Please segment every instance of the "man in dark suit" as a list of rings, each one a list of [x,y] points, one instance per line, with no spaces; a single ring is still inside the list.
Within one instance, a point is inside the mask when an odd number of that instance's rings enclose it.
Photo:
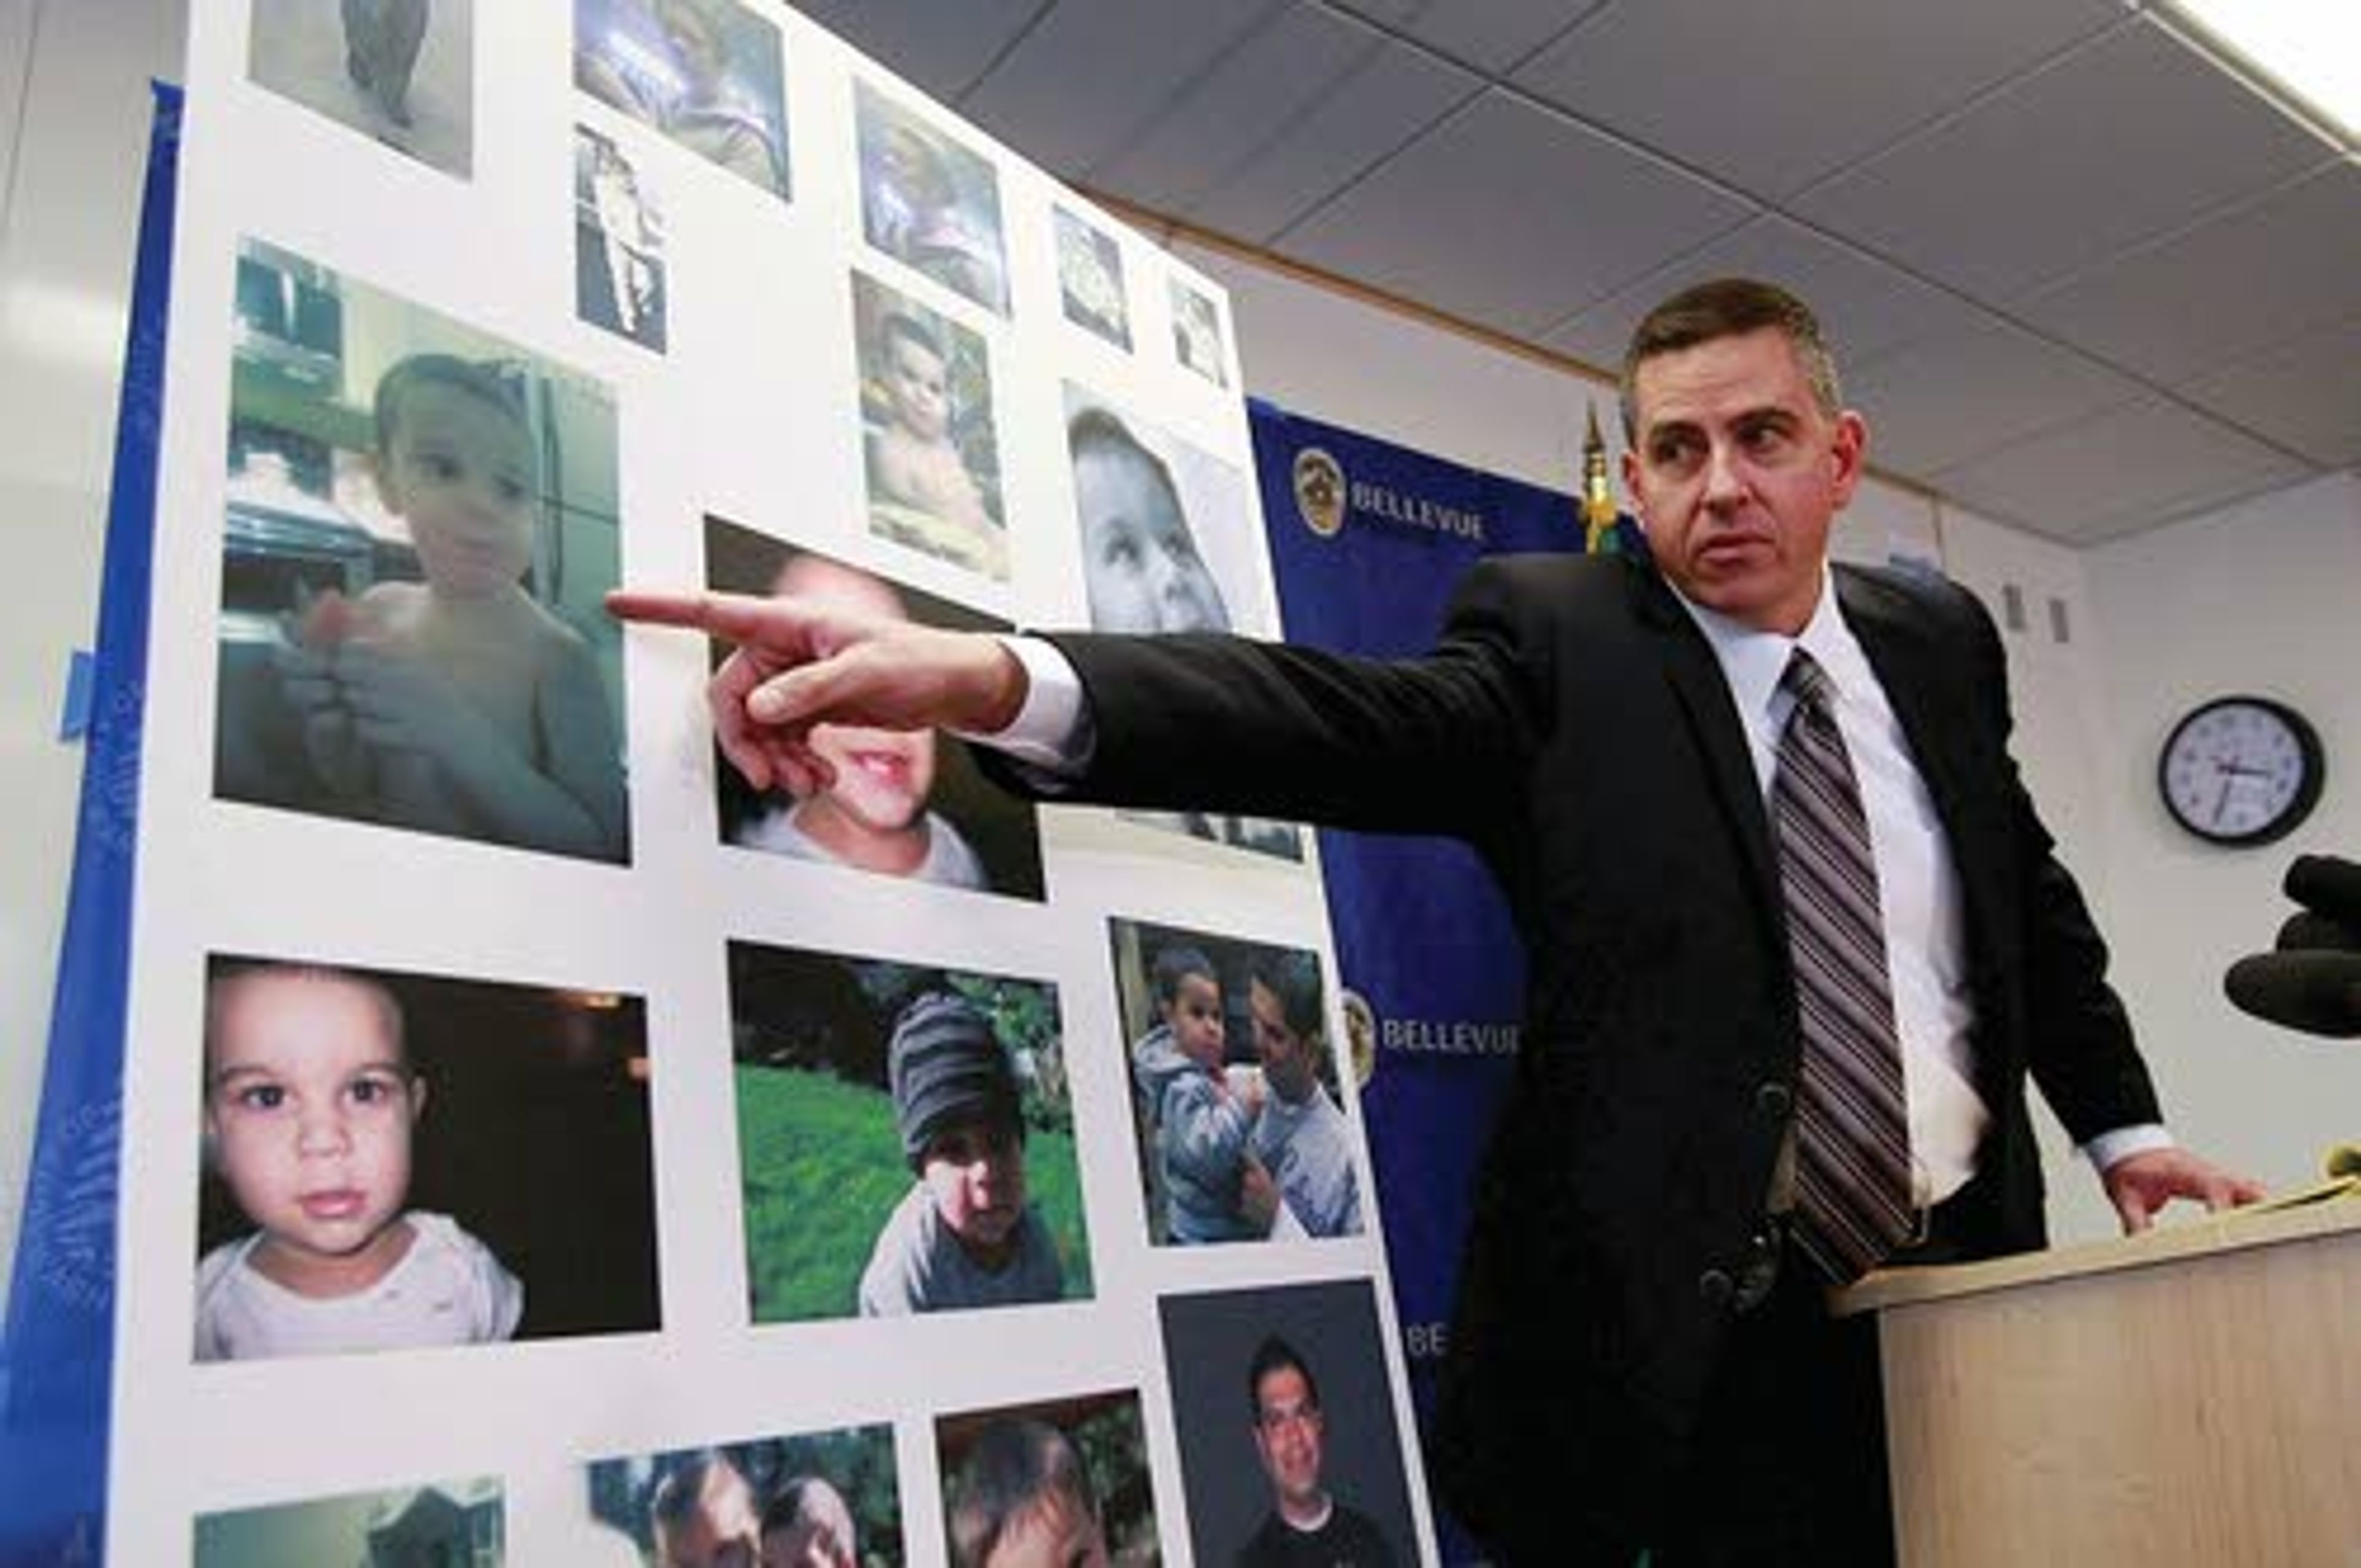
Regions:
[[[1861,477],[1867,426],[1847,408],[1810,311],[1775,287],[1729,280],[1675,295],[1641,323],[1624,365],[1625,475],[1653,558],[1500,558],[1470,572],[1432,653],[1382,663],[1207,636],[962,643],[893,634],[777,603],[627,594],[613,602],[624,618],[697,625],[740,644],[710,692],[722,749],[750,774],[809,777],[812,722],[943,723],[1009,751],[1031,786],[1067,798],[1231,810],[1469,838],[1506,890],[1532,962],[1518,1083],[1488,1152],[1431,1456],[1447,1499],[1499,1558],[1515,1563],[1875,1563],[1892,1555],[1872,1328],[1828,1315],[1826,1291],[1875,1263],[1977,1257],[2043,1245],[2039,1159],[2023,1091],[2028,1075],[2093,1160],[2127,1230],[2178,1196],[2223,1206],[2260,1193],[2170,1143],[2082,902],[2017,779],[2000,640],[1967,594],[1929,576],[1830,568],[1827,534]],[[1850,860],[1823,849],[1797,795],[1842,801]],[[1791,892],[1820,861],[1845,866],[1842,916],[1823,916],[1828,890]],[[1821,734],[1817,763],[1787,762],[1791,735]],[[1854,1188],[1876,1194],[1875,1222],[1846,1220]]]

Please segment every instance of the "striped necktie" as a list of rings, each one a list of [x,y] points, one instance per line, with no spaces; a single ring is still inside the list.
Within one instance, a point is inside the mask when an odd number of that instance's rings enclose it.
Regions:
[[[1913,1229],[1909,1149],[1901,1062],[1880,913],[1878,885],[1862,804],[1831,706],[1834,696],[1825,671],[1798,646],[1782,679],[1796,701],[1781,737],[1772,790],[1772,815],[1803,1036],[1795,1150],[1796,1238],[1832,1281],[1848,1283],[1885,1257]]]

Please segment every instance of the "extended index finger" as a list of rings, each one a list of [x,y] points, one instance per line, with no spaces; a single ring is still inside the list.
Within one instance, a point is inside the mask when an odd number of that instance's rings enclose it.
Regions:
[[[617,588],[608,593],[604,601],[609,615],[628,622],[696,629],[739,642],[753,640],[765,627],[772,600],[741,594]]]

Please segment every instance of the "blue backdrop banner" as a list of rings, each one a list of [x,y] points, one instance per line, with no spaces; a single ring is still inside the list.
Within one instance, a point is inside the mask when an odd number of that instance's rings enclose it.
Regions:
[[[1444,1349],[1476,1165],[1517,1049],[1524,959],[1503,899],[1473,853],[1459,841],[1322,831],[1321,849],[1330,916],[1356,1056],[1369,1064],[1360,1095],[1414,1398],[1422,1420],[1432,1409],[1434,1373]],[[1460,576],[1488,553],[1582,551],[1586,532],[1576,497],[1465,466],[1252,401],[1248,408],[1262,502],[1288,640],[1335,651],[1380,656],[1418,653],[1430,645]],[[1635,525],[1624,518],[1615,527],[1619,548],[1642,549]],[[1447,1557],[1465,1557],[1464,1544],[1440,1518]]]

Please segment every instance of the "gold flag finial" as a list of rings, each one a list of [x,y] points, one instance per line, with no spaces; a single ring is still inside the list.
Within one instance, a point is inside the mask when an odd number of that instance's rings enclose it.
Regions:
[[[1587,432],[1583,450],[1583,466],[1580,508],[1585,532],[1585,550],[1591,554],[1614,554],[1619,550],[1617,506],[1610,488],[1606,450],[1597,418],[1596,405],[1594,400],[1587,405]]]

